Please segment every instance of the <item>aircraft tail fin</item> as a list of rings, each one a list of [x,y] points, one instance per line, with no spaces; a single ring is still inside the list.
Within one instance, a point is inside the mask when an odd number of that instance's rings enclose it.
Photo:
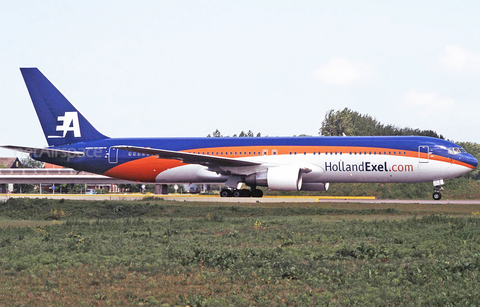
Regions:
[[[22,74],[46,138],[49,146],[53,146],[93,140],[109,138],[102,134],[93,127],[87,120],[60,92],[37,68],[20,68]]]

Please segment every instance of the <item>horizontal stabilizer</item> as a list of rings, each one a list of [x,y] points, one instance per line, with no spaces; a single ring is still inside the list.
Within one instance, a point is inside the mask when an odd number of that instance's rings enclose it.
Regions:
[[[39,157],[46,157],[73,158],[80,157],[84,156],[84,152],[63,150],[47,148],[29,147],[8,145],[0,146],[0,147],[13,150],[27,153],[32,154]]]

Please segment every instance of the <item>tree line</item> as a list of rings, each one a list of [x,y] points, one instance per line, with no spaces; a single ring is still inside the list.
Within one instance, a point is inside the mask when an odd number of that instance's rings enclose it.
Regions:
[[[359,113],[348,108],[344,108],[343,110],[331,110],[327,112],[320,128],[319,135],[324,136],[340,136],[344,135],[349,136],[407,136],[411,135],[428,136],[443,139],[445,138],[436,132],[431,130],[424,130],[409,128],[400,128],[390,124],[388,125],[382,124],[373,117],[367,114],[365,115]]]
[[[370,115],[366,114],[361,114],[348,108],[344,108],[343,110],[334,110],[332,109],[327,112],[318,133],[321,136],[401,136],[417,135],[420,136],[427,136],[444,139],[444,136],[432,130],[424,130],[409,128],[400,128],[390,124],[387,125],[383,124]],[[231,137],[260,137],[262,136],[260,132],[256,134],[250,130],[247,132],[241,131],[238,135],[235,134]],[[208,134],[207,137],[230,137],[228,136],[223,136],[219,129],[216,129],[212,134]],[[306,134],[302,134],[298,136],[309,136]]]
[[[257,133],[256,135],[250,130],[246,133],[243,131],[237,135],[238,134],[235,134],[231,137],[261,137],[261,133]],[[207,137],[230,137],[228,136],[223,136],[219,130],[220,129],[216,129],[212,134],[208,134]]]

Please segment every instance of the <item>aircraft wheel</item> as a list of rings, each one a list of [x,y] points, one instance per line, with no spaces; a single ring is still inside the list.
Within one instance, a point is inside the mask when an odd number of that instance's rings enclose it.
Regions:
[[[231,197],[232,195],[232,191],[228,189],[222,189],[220,193],[220,196],[223,197]]]
[[[251,197],[252,195],[251,196],[251,191],[247,189],[242,189],[241,192],[241,197]]]
[[[442,196],[440,192],[434,192],[433,195],[433,199],[436,200],[440,200]]]
[[[250,190],[244,189],[237,189],[233,191],[233,197],[251,197],[251,193]]]
[[[257,198],[259,198],[263,197],[263,191],[259,189],[255,189],[251,191],[251,196]]]

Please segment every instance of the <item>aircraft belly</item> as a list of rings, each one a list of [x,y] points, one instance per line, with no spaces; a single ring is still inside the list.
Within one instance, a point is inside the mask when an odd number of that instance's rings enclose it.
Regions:
[[[215,173],[210,171],[204,166],[192,164],[182,166],[169,169],[164,171],[157,175],[156,180],[157,183],[218,183],[222,183],[228,180],[228,176],[223,175]]]
[[[429,163],[419,163],[418,179],[423,179],[423,181],[428,181],[442,179],[448,179],[452,178],[457,177],[472,170],[462,165],[454,164],[442,161],[431,160]]]

